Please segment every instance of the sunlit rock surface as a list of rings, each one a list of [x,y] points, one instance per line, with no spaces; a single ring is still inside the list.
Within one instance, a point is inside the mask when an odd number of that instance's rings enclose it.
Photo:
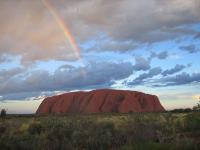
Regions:
[[[165,111],[164,107],[161,104],[157,96],[134,91],[118,90],[106,89],[103,89],[99,90],[95,90],[87,92],[83,91],[67,93],[50,97],[45,98],[41,104],[36,112],[38,114],[49,114],[72,113],[89,113],[110,112],[118,112],[122,113],[137,112],[161,112]]]

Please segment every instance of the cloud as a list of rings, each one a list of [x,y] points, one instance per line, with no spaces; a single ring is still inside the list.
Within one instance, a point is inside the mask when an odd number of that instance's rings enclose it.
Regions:
[[[147,72],[149,73],[145,73],[141,74],[136,78],[134,80],[127,83],[129,85],[140,85],[145,81],[143,80],[148,79],[160,74],[162,71],[163,70],[159,67],[156,67],[151,69]]]
[[[180,38],[187,36],[195,36],[198,31],[185,26],[192,24],[196,24],[200,22],[200,8],[199,10],[200,0],[194,0],[187,1],[177,0],[160,1],[156,0],[139,0],[141,1],[133,0],[114,1],[112,0],[108,1],[98,0],[93,1],[87,0],[83,1],[79,0],[75,1],[70,0],[66,1],[62,0],[56,1],[49,0],[57,11],[58,14],[63,18],[63,22],[67,25],[79,46],[92,39],[96,39],[96,49],[94,45],[94,50],[98,50],[98,39],[102,37],[102,35],[108,38],[110,43],[107,41],[103,42],[102,51],[108,50],[109,51],[126,51],[134,49],[135,45],[141,44],[140,45],[153,43]],[[28,1],[24,0],[8,0],[4,1],[0,1],[0,18],[1,22],[0,37],[0,55],[8,54],[17,56],[20,55],[23,63],[39,61],[58,60],[68,60],[72,61],[77,60],[76,56],[68,41],[47,8],[44,5],[41,0]]]
[[[0,37],[0,55],[7,55],[20,56],[23,63],[38,61],[39,60],[44,61],[53,60],[51,59],[60,60],[69,60],[73,61],[78,59],[76,56],[74,51],[70,44],[66,38],[63,32],[59,27],[55,20],[51,15],[47,9],[40,0],[33,1],[29,1],[21,0],[20,1],[14,0],[10,0],[6,1],[0,1],[0,18],[1,22]]]
[[[15,78],[16,76],[21,74],[21,72],[22,74],[25,69],[21,67],[16,67],[18,68],[9,69],[11,70],[4,69],[0,70],[0,81],[2,85],[5,81],[7,81],[11,78]]]
[[[8,55],[0,55],[0,63],[7,63],[12,61],[12,57],[11,59]]]
[[[138,46],[138,45],[132,42],[123,42],[108,40],[99,40],[98,42],[94,44],[95,45],[87,49],[87,51],[98,51],[100,52],[109,51],[122,52],[120,53],[130,51],[132,50],[135,50]]]
[[[151,61],[153,58],[157,58],[161,60],[168,58],[168,55],[169,57],[168,51],[163,51],[158,53],[151,51],[151,54],[149,58],[147,58]]]
[[[158,59],[166,59],[168,56],[168,52],[166,51],[164,51],[158,54],[157,55]]]
[[[73,69],[74,67],[74,66],[67,64],[61,66],[57,69],[61,70],[64,69],[62,70],[69,69]]]
[[[136,56],[134,57],[135,61],[134,67],[133,65],[135,71],[145,71],[150,69],[151,67],[151,61],[155,58],[157,58],[161,60],[168,58],[169,55],[167,51],[163,51],[158,53],[154,52],[151,51],[151,53],[149,57],[147,58],[145,58],[141,56]]]
[[[139,56],[135,56],[135,65],[133,66],[134,70],[139,71],[143,70],[144,71],[149,70],[151,68],[150,64],[150,60],[146,59],[143,57]]]
[[[181,71],[187,67],[188,66],[176,64],[176,66],[174,68],[168,69],[162,72],[162,75],[165,76],[174,74]]]
[[[86,89],[90,87],[96,87],[94,88],[103,87],[110,87],[116,80],[120,80],[128,77],[132,74],[133,70],[133,64],[126,62],[117,63],[111,62],[105,62],[97,63],[93,62],[84,67],[72,67],[66,68],[66,65],[62,66],[56,70],[52,75],[47,71],[42,70],[38,70],[27,73],[21,79],[20,77],[16,78],[12,78],[12,77],[7,80],[3,81],[0,86],[0,92],[2,97],[13,99],[27,97],[30,95],[30,97],[33,97],[39,93],[46,91],[54,91],[67,90],[82,89]]]
[[[198,32],[194,37],[194,39],[200,39],[200,32]]]
[[[195,33],[189,29],[184,27],[180,28],[182,25],[194,23],[199,22],[200,17],[199,12],[199,1],[195,0],[188,2],[183,2],[180,0],[173,0],[162,2],[155,0],[146,1],[144,0],[138,1],[128,0],[123,1],[119,1],[115,2],[111,1],[109,2],[97,1],[93,2],[93,6],[95,6],[95,9],[87,9],[87,5],[83,8],[79,10],[86,12],[79,18],[84,20],[87,24],[91,24],[105,32],[108,36],[115,40],[120,41],[125,41],[129,40],[148,43],[158,42],[160,41],[172,39],[186,35]]]
[[[199,83],[200,81],[200,73],[195,73],[191,74],[184,72],[182,73],[172,77],[168,77],[161,79],[158,81],[156,81],[160,83],[153,85],[156,86],[173,86],[182,85],[194,83]]]
[[[179,48],[181,49],[188,52],[189,53],[195,53],[200,52],[200,51],[199,47],[195,46],[196,45],[190,44],[192,45],[182,46]]]

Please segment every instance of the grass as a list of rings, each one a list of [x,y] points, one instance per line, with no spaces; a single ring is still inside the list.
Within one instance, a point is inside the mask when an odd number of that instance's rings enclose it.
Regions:
[[[45,116],[27,115],[9,115],[5,118],[0,120],[0,149],[5,150],[13,150],[17,149],[24,150],[87,150],[141,150],[145,149],[162,150],[183,150],[200,149],[200,113],[196,112],[192,112],[188,113],[182,113],[178,114],[172,113],[140,113],[120,114],[116,113],[86,114],[74,114],[52,115]]]

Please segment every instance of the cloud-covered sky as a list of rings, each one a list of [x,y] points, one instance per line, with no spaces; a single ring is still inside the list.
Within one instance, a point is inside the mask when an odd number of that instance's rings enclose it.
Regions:
[[[99,88],[109,88],[137,90],[158,95],[163,105],[168,109],[182,107],[191,107],[196,104],[199,96],[200,78],[200,0],[194,0],[187,1],[179,0],[169,0],[165,1],[159,0],[108,0],[55,0],[36,0],[32,1],[22,0],[6,0],[0,2],[0,108],[6,107],[10,113],[26,113],[34,112],[37,106],[45,96],[76,90],[89,90]]]

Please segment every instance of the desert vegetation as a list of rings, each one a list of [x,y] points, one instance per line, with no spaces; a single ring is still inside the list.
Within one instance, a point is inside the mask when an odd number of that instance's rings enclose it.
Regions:
[[[13,150],[17,149],[24,150],[67,150],[138,150],[142,149],[165,150],[194,150],[200,148],[200,112],[180,113],[174,113],[168,112],[166,113],[139,113],[119,114],[115,113],[91,114],[74,114],[52,115],[45,116],[25,115],[8,115],[0,121],[0,149],[5,150]]]
[[[1,118],[5,118],[6,116],[6,110],[4,109],[2,109],[0,115]]]

